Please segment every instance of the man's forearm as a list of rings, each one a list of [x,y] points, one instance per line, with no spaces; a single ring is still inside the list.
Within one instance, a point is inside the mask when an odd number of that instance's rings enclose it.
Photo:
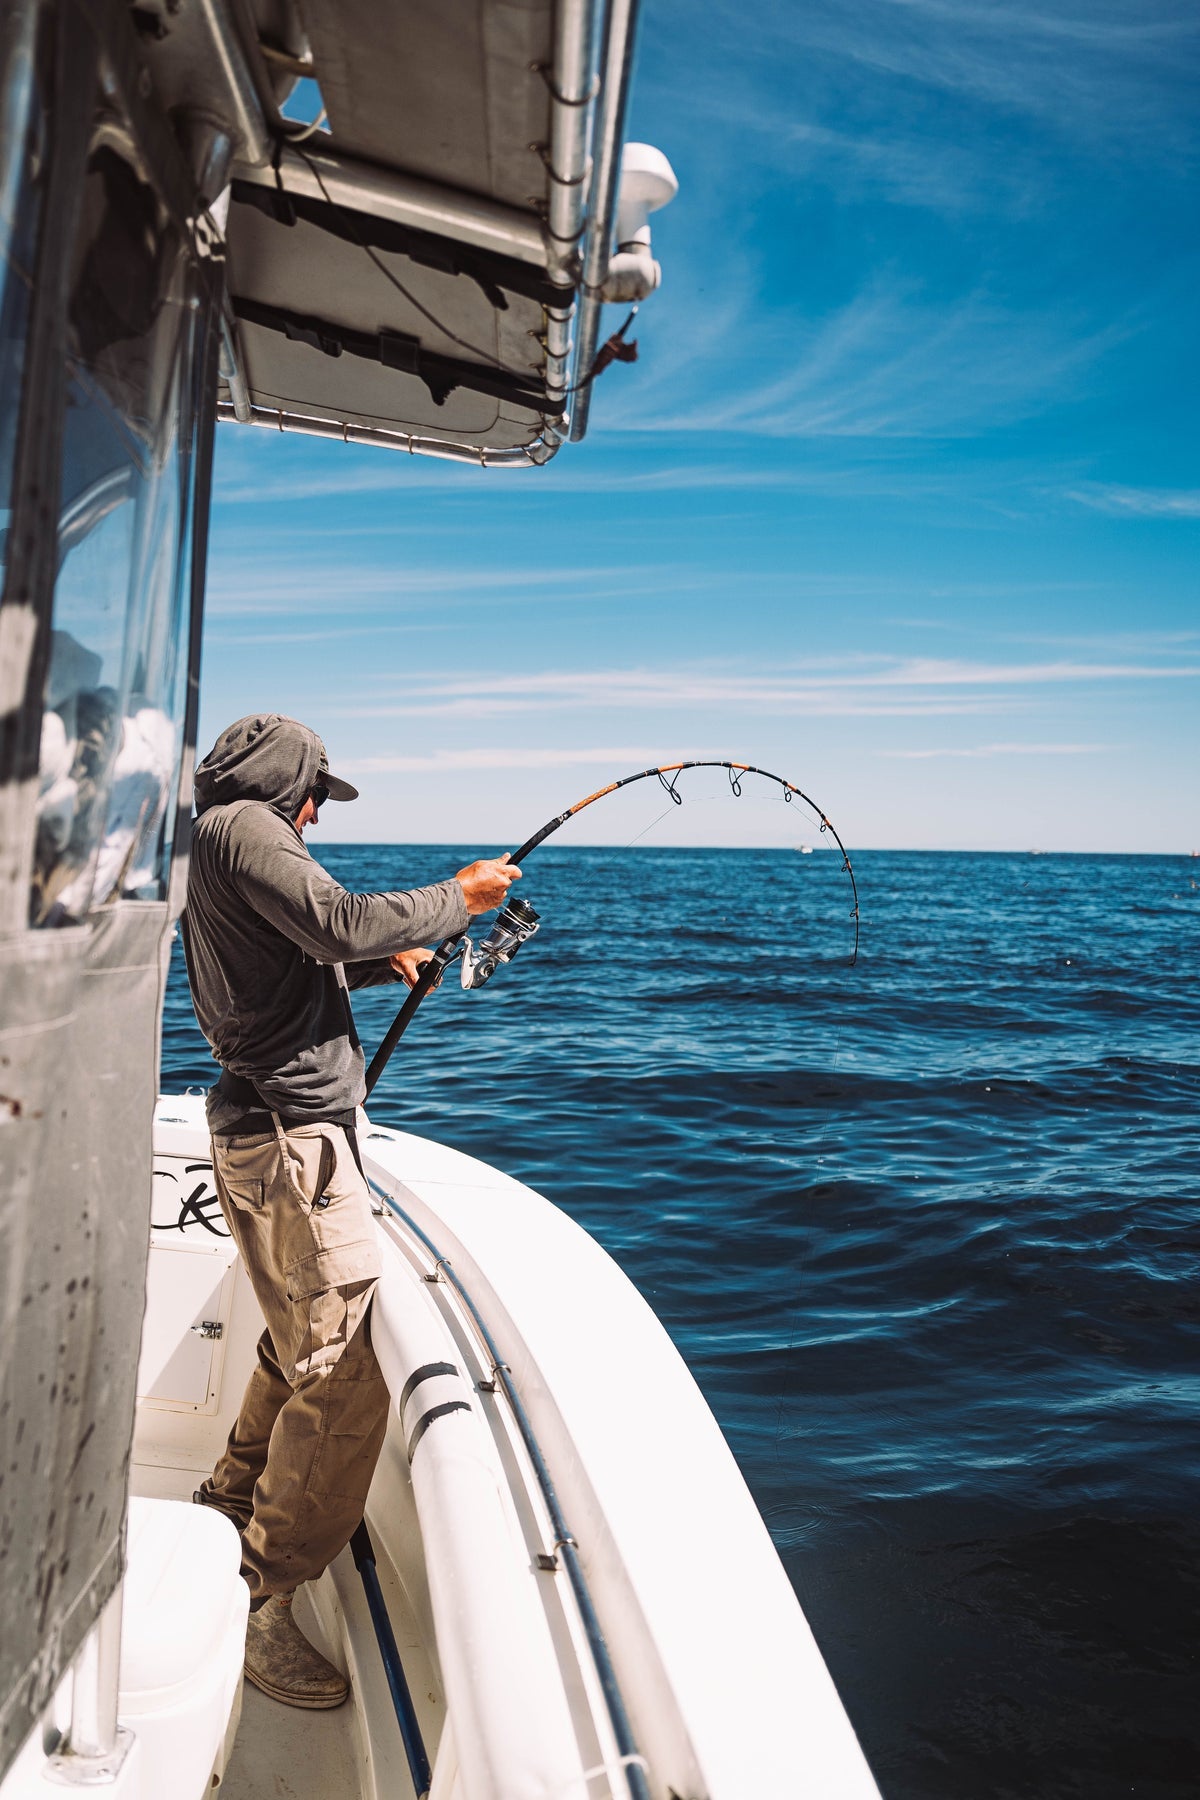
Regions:
[[[321,962],[368,963],[439,940],[465,928],[468,921],[466,906],[457,882],[447,882],[424,888],[400,892],[359,895],[339,890],[332,894],[322,890],[315,903],[305,894],[298,905],[291,896],[279,895],[274,914],[263,907],[267,917]]]
[[[468,915],[462,889],[456,879],[414,890],[366,894],[350,894],[310,857],[294,830],[268,816],[246,821],[233,872],[235,885],[253,908],[318,962],[343,964],[369,962],[440,939],[466,927]]]
[[[351,962],[344,965],[347,988],[354,991],[365,988],[398,982],[403,978],[388,956],[369,960]]]

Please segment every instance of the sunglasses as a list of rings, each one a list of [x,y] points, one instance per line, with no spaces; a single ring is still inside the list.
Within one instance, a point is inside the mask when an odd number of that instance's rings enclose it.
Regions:
[[[319,810],[329,799],[330,791],[327,785],[319,779],[311,788],[311,797],[314,807]]]

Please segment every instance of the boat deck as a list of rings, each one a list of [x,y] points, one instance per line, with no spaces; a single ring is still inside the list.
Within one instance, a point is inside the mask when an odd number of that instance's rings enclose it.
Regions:
[[[361,1790],[357,1777],[359,1754],[354,1708],[349,1704],[332,1711],[314,1712],[283,1706],[244,1682],[242,1717],[230,1760],[219,1790],[225,1800],[352,1800],[359,1800]]]

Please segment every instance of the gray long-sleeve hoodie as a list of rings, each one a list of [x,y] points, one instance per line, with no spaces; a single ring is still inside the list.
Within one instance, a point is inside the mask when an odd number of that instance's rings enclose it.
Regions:
[[[463,930],[469,920],[460,884],[453,880],[413,891],[357,895],[347,892],[312,859],[294,822],[324,763],[324,745],[309,728],[276,714],[245,718],[227,730],[195,773],[196,809],[182,937],[196,1017],[224,1073],[208,1095],[208,1122],[215,1133],[230,1131],[247,1111],[271,1108],[292,1124],[347,1115],[364,1099],[364,1062],[346,990],[398,979],[390,967],[389,955]]]

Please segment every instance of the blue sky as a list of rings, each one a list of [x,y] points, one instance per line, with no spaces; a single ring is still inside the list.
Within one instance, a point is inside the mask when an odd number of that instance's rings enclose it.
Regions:
[[[665,284],[637,319],[641,361],[609,370],[597,387],[589,437],[540,473],[482,472],[228,426],[220,428],[201,739],[247,710],[285,710],[315,725],[364,798],[321,823],[324,841],[449,840],[503,846],[611,776],[662,758],[728,756],[778,769],[817,796],[852,846],[1172,851],[1200,848],[1200,467],[1196,338],[1200,29],[1191,0],[1048,0],[1034,8],[972,0],[766,0],[757,8],[647,0],[630,132],[665,149],[681,181],[678,201],[655,221]],[[758,819],[724,806],[698,814],[695,841],[755,841]],[[621,836],[596,807],[591,841]]]

